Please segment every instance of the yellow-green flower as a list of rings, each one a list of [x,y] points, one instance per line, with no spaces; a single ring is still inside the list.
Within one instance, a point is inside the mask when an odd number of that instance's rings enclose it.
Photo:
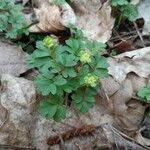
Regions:
[[[98,79],[98,77],[94,75],[90,74],[86,75],[88,76],[85,76],[84,80],[85,84],[90,85],[92,87],[96,87]]]
[[[50,36],[46,36],[43,41],[45,46],[49,48],[53,47],[55,43],[55,40]]]
[[[91,62],[91,53],[88,51],[81,51],[80,57],[80,61],[83,63],[87,63]]]

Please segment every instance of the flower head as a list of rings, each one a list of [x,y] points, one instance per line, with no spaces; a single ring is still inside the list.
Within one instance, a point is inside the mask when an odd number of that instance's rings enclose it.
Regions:
[[[88,51],[81,51],[80,57],[80,61],[83,63],[87,63],[91,62],[91,53]]]
[[[90,74],[89,73],[86,77],[85,75],[84,82],[85,80],[85,84],[90,85],[92,87],[96,87],[98,79],[98,77],[94,75]]]
[[[43,41],[45,46],[49,48],[51,48],[53,45],[54,47],[55,41],[51,36],[46,36]]]

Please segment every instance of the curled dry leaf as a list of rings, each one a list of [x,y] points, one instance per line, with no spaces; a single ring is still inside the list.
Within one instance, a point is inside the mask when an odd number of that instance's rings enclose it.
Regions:
[[[134,51],[128,52],[115,56],[115,60],[114,58],[109,58],[109,60],[108,60],[110,65],[109,70],[109,74],[113,76],[118,82],[122,82],[126,77],[128,73],[133,72],[138,75],[138,76],[147,78],[150,74],[150,47],[146,47],[146,48],[139,49]]]
[[[70,23],[75,23],[76,18],[74,13],[71,7],[66,3],[65,4],[61,6],[61,8],[55,5],[49,4],[51,3],[47,0],[41,1],[36,0],[32,1],[34,2],[33,8],[34,10],[34,14],[26,15],[26,18],[29,25],[33,20],[38,20],[36,21],[40,22],[30,27],[30,32],[44,32],[49,33],[56,32],[62,30],[64,30],[66,25],[67,26]],[[34,7],[35,6],[37,7]],[[33,18],[34,17],[36,18]]]
[[[27,55],[25,52],[24,53],[20,47],[19,49],[19,46],[12,44],[10,44],[10,43],[6,41],[4,43],[0,38],[0,75],[5,73],[15,75],[13,76],[18,76],[28,70],[26,64]]]

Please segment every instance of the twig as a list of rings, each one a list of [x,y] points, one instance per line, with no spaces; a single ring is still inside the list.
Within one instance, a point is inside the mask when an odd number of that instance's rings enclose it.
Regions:
[[[140,101],[142,101],[142,99],[138,97],[134,96],[131,97],[134,99]]]
[[[143,47],[146,47],[142,36],[141,33],[140,33],[137,25],[136,22],[133,22],[135,28],[140,39],[142,43]]]
[[[130,32],[126,32],[128,33],[122,35],[118,35],[114,37],[111,38],[110,41],[120,39],[121,36],[121,38],[125,38],[125,37],[130,35],[133,34],[132,36],[135,36],[135,32],[136,34],[137,32],[138,31],[134,30]],[[139,28],[139,31],[143,30],[141,29],[143,28]]]
[[[125,134],[120,131],[112,126],[113,125],[108,124],[109,126],[110,127],[114,129],[112,130],[119,134],[126,139],[133,142],[138,145],[148,150],[150,150],[150,148],[146,146],[142,145],[130,137],[129,137]]]

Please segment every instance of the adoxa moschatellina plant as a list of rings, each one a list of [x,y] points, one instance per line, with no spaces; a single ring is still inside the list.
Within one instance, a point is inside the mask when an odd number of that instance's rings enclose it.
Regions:
[[[108,77],[108,64],[106,58],[100,54],[105,50],[106,45],[102,43],[98,43],[97,41],[91,41],[86,38],[83,34],[81,30],[77,29],[73,24],[70,28],[72,34],[70,38],[66,40],[64,45],[59,45],[51,36],[46,36],[43,41],[38,41],[36,44],[36,49],[29,57],[28,61],[30,68],[36,68],[39,70],[39,74],[35,80],[35,84],[40,92],[44,95],[50,97],[46,100],[41,100],[39,108],[39,112],[44,116],[49,119],[53,119],[56,121],[60,121],[66,117],[66,113],[67,109],[66,105],[66,98],[69,94],[69,99],[67,99],[76,110],[82,113],[88,112],[90,108],[94,107],[95,100],[94,96],[96,95],[100,87],[100,79],[105,78],[103,77]]]

